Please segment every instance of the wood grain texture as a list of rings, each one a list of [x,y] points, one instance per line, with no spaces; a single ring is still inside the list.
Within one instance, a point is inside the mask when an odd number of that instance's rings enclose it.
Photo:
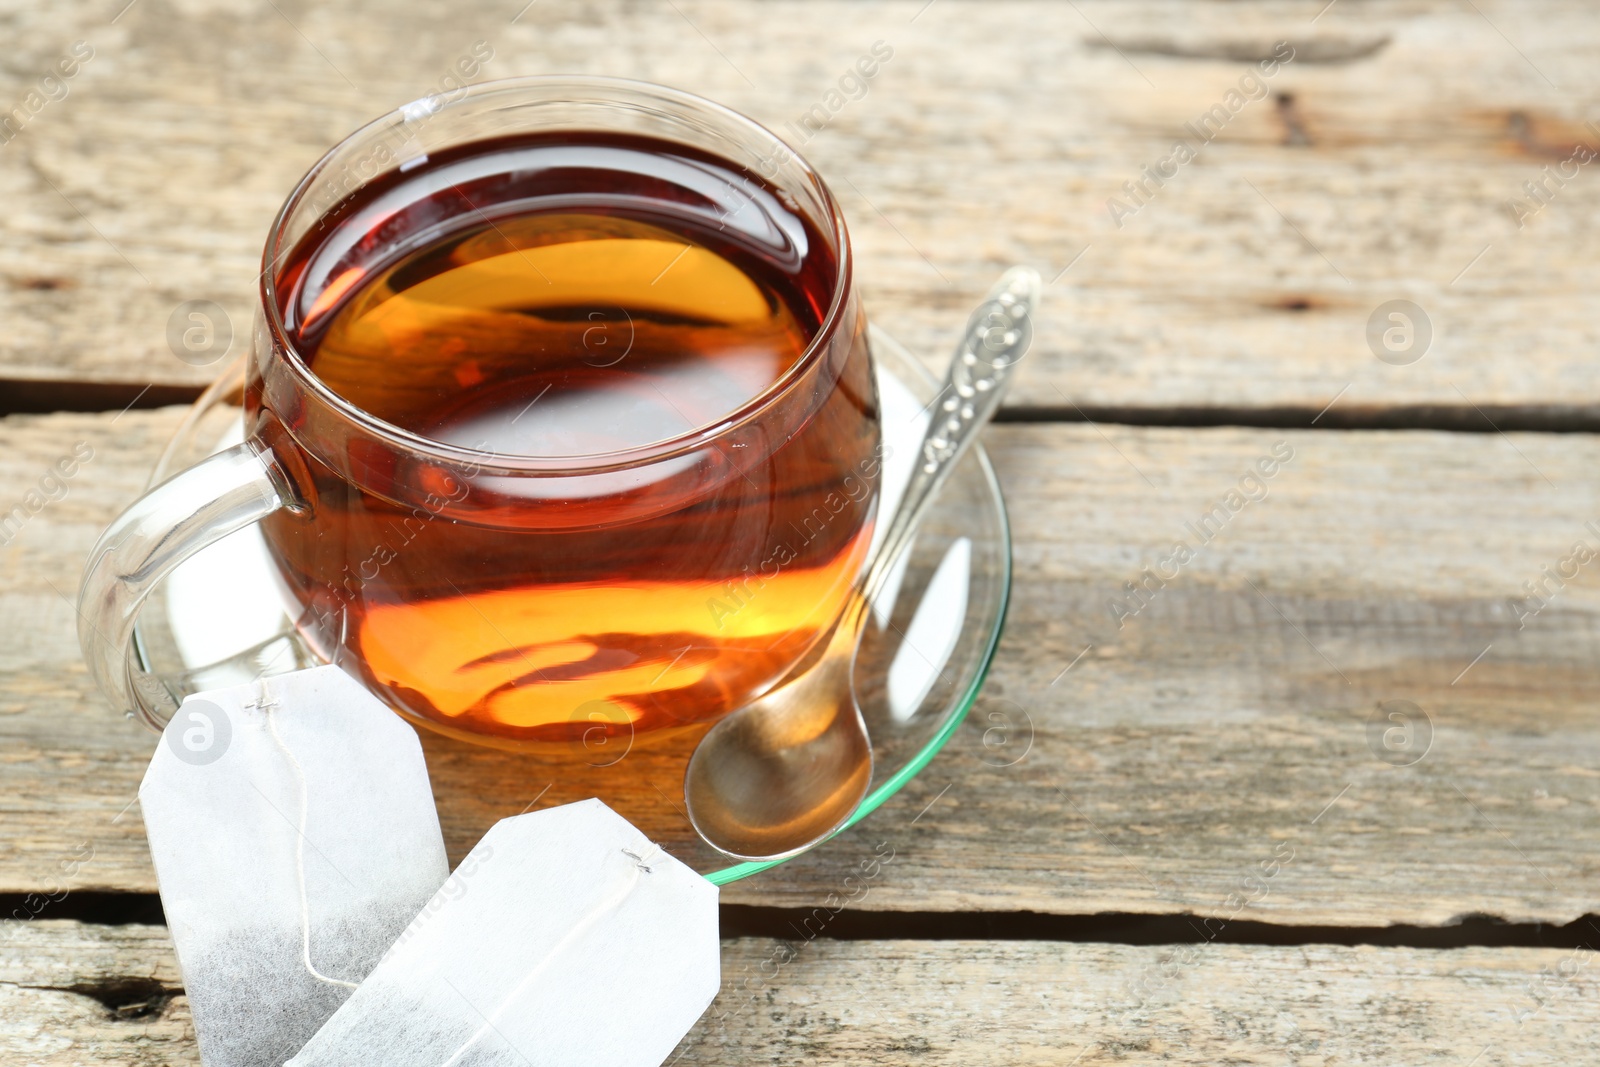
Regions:
[[[884,841],[897,857],[860,892],[856,907],[898,910],[1181,913],[1292,924],[1443,924],[1468,914],[1561,924],[1600,910],[1599,584],[1591,561],[1537,614],[1521,620],[1509,601],[1582,542],[1599,548],[1598,442],[1589,436],[1152,430],[1079,426],[996,426],[987,438],[1011,504],[1018,579],[1007,633],[983,699],[945,753],[888,805],[827,848],[724,891],[728,902],[812,907],[834,894],[857,896],[860,864]],[[12,417],[0,421],[0,482],[16,495],[80,440],[96,455],[0,554],[0,731],[7,789],[0,799],[0,892],[62,887],[151,892],[155,886],[133,798],[154,738],[105,712],[79,661],[71,603],[83,557],[103,524],[135,495],[179,411]],[[494,820],[525,808],[582,798],[582,782],[551,780],[519,758],[427,741],[451,856],[459,858]],[[1206,545],[1186,529],[1245,479],[1274,446],[1294,453]],[[1108,605],[1183,538],[1198,552],[1136,615],[1119,619]],[[639,791],[644,828],[671,842],[690,832],[668,800]],[[1410,749],[1383,747],[1391,700],[1416,704]],[[86,843],[94,860],[70,863]]]
[[[723,941],[723,993],[669,1062],[684,1064],[771,1064],[1098,1065],[1133,1061],[1202,1065],[1403,1063],[1421,1065],[1588,1063],[1600,1056],[1600,983],[1592,951],[1540,949],[1428,950],[1360,947],[1156,946],[1022,942],[773,941],[749,939]],[[0,925],[0,1049],[9,1067],[197,1064],[192,1025],[164,928],[43,921]]]
[[[881,325],[938,361],[975,298],[1006,264],[1027,261],[1053,277],[1084,254],[1048,293],[1032,375],[1012,393],[1012,407],[1157,418],[1201,410],[1303,425],[1338,396],[1324,424],[1392,412],[1482,428],[1479,406],[1497,420],[1600,419],[1593,241],[1600,186],[1589,165],[1557,183],[1543,174],[1581,144],[1600,148],[1588,86],[1600,20],[1579,0],[1462,4],[1447,0],[1399,0],[1321,7],[1308,1],[1050,3],[900,0],[867,6],[836,0],[687,0],[681,3],[464,4],[145,0],[112,23],[120,3],[81,0],[42,7],[13,0],[0,4],[0,108],[22,100],[73,40],[89,41],[96,57],[0,151],[0,379],[199,384],[212,370],[175,359],[165,340],[167,317],[182,300],[212,299],[227,307],[243,344],[263,236],[280,201],[321,152],[367,119],[436,88],[452,63],[480,39],[495,49],[487,77],[580,71],[652,79],[706,94],[787,132],[878,39],[895,50],[862,99],[847,102],[802,148],[837,189],[850,219],[864,293]],[[1114,221],[1108,204],[1136,180],[1279,39],[1293,43],[1297,55],[1133,215]],[[1377,305],[1400,297],[1421,305],[1435,334],[1427,355],[1408,367],[1378,362],[1364,336]],[[1529,181],[1549,181],[1548,204],[1520,225],[1507,207]]]

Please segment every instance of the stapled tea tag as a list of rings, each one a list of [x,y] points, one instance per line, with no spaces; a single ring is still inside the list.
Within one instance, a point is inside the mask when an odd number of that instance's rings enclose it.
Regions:
[[[658,1067],[719,992],[720,970],[716,887],[650,843],[639,830],[596,799],[506,819],[493,826],[351,998],[290,1063],[297,1067]]]
[[[203,1064],[207,1067],[277,1067],[291,1057],[346,1000],[448,876],[448,864],[420,744],[414,730],[336,666],[324,666],[187,698],[168,724],[140,788],[140,799],[164,908],[192,1009]]]

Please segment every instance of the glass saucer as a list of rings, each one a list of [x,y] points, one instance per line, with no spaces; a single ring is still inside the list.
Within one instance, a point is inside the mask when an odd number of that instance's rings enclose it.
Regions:
[[[855,678],[857,696],[871,735],[875,764],[872,789],[848,825],[864,819],[925,767],[959,727],[977,695],[997,648],[1012,581],[1010,534],[998,480],[980,444],[961,461],[925,521],[912,550],[877,599],[860,648]],[[526,810],[598,796],[714,884],[726,884],[776,865],[772,863],[736,863],[695,836],[681,807],[682,772],[706,726],[661,738],[637,738],[623,746],[596,731],[596,743],[540,753],[512,752],[477,746],[420,730],[452,854],[463,851],[496,820]],[[194,556],[175,571],[143,612],[135,643],[140,662],[178,700],[197,691],[241,684],[321,662],[295,633],[258,528],[247,527]],[[870,336],[882,402],[885,455],[882,514],[891,513],[908,480],[939,384],[907,350],[875,327]],[[241,358],[196,402],[156,465],[151,485],[241,439],[244,363]]]

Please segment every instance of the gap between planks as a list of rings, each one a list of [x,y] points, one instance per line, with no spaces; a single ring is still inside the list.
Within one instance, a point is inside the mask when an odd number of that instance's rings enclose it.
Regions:
[[[1025,941],[1139,946],[1227,944],[1283,947],[1315,944],[1423,949],[1506,948],[1595,949],[1600,946],[1600,915],[1585,915],[1567,924],[1509,923],[1491,916],[1472,916],[1448,925],[1393,924],[1386,926],[1299,925],[1208,918],[1190,913],[1151,914],[1107,913],[1076,915],[1018,911],[962,912],[839,910],[723,904],[719,916],[724,938],[763,938],[776,940],[893,941]],[[107,926],[165,925],[164,911],[157,894],[80,891],[49,905],[46,918]],[[25,914],[30,910],[28,894],[0,894],[0,916]]]
[[[1401,430],[1471,433],[1524,432],[1563,433],[1600,433],[1600,407],[1588,405],[1468,405],[1330,406],[1319,410],[1306,406],[1111,406],[1069,401],[1065,404],[1003,408],[994,421],[1011,424],[1088,423],[1155,428],[1205,428],[1226,427],[1334,431]],[[122,412],[192,404],[204,390],[203,386],[64,380],[0,378],[0,416],[22,414]]]

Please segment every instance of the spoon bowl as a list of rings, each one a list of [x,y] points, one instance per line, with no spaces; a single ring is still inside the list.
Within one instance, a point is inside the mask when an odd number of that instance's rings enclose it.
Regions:
[[[712,845],[737,858],[766,860],[788,857],[843,826],[866,794],[872,778],[872,749],[849,681],[854,657],[829,650],[814,668],[760,700],[761,714],[734,713],[706,735],[691,761],[686,778],[686,801],[697,831]],[[844,627],[838,627],[832,640],[848,637]]]

